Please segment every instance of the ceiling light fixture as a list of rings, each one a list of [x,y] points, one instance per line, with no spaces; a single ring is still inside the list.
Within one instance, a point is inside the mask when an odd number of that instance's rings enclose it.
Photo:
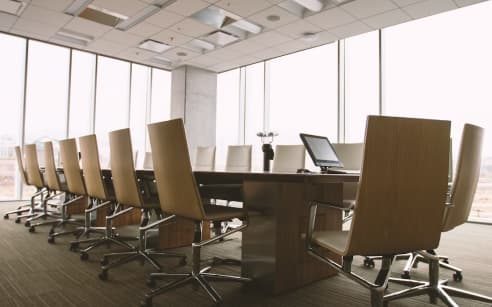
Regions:
[[[315,12],[319,12],[321,11],[323,7],[323,3],[319,0],[292,0],[295,2],[309,10]]]
[[[156,56],[152,58],[151,57],[150,61],[163,65],[170,66],[172,65],[172,61],[171,61],[167,58],[160,56]]]
[[[157,41],[148,39],[142,42],[138,45],[139,48],[147,50],[158,53],[161,53],[170,48],[171,46],[168,45]]]
[[[67,14],[74,16],[78,16],[93,0],[75,0],[64,12]]]
[[[137,14],[125,20],[124,20],[117,24],[116,28],[123,31],[127,31],[129,29],[142,22],[148,18],[156,13],[163,8],[168,6],[177,0],[157,0],[153,2],[153,3],[137,13]]]
[[[262,31],[262,27],[246,20],[242,19],[243,20],[239,20],[231,24],[231,26],[234,26],[245,31],[256,34],[260,33]]]
[[[210,51],[215,49],[215,45],[211,43],[199,39],[195,39],[189,42],[193,45],[198,48]]]
[[[306,33],[302,33],[301,39],[306,42],[312,42],[316,41],[319,37],[319,34],[314,32],[304,32]]]
[[[53,38],[61,40],[66,42],[73,43],[84,46],[87,46],[90,42],[94,40],[94,37],[92,36],[65,29],[62,29],[56,33],[53,37]]]
[[[280,16],[276,15],[275,15],[271,14],[273,15],[268,15],[266,18],[267,20],[271,22],[275,22],[280,20]]]

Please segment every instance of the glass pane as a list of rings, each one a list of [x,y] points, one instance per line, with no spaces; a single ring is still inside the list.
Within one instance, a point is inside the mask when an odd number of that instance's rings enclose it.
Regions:
[[[95,71],[96,57],[94,54],[73,50],[72,55],[71,81],[70,102],[69,133],[69,137],[78,137],[89,134],[91,133],[92,129],[91,125],[92,121],[92,112],[94,101]]]
[[[95,124],[95,130],[98,140],[99,151],[102,167],[108,167],[109,157],[109,143],[108,132],[128,127],[129,106],[130,72],[130,63],[101,56],[99,56],[98,60],[96,101]]]
[[[137,160],[137,167],[142,166],[143,159],[146,148],[146,134],[147,129],[146,125],[147,113],[147,102],[149,98],[150,76],[150,67],[134,64],[132,64],[131,100],[130,111],[130,125],[132,136],[132,140],[133,150],[138,151]]]
[[[377,115],[379,112],[379,35],[378,30],[364,34],[349,38],[345,40],[345,142],[349,143],[364,142],[366,119],[368,115]]]
[[[157,122],[166,120],[170,119],[171,105],[171,72],[163,70],[152,68],[152,80],[151,113],[151,122]]]
[[[227,146],[230,145],[237,145],[239,142],[239,96],[240,74],[240,68],[222,73],[217,75],[217,98],[216,121],[216,169],[221,170],[225,169]]]
[[[296,53],[269,61],[268,65],[270,80],[268,80],[270,87],[270,129],[278,132],[279,136],[275,139],[274,144],[302,144],[298,133],[307,133],[327,136],[331,140],[335,142],[337,138],[338,80],[338,49],[336,44],[327,45]],[[311,160],[307,157],[307,168],[313,168]]]
[[[0,101],[4,104],[8,104],[8,107],[3,107],[0,113],[0,200],[10,200],[20,198],[17,193],[19,181],[19,175],[15,156],[14,147],[20,144],[20,129],[22,117],[21,113],[23,102],[25,65],[25,48],[26,40],[18,37],[8,35],[0,34],[0,48],[2,55],[0,58],[0,84],[2,84],[2,88],[0,92]]]
[[[467,122],[485,127],[482,170],[478,188],[470,217],[492,219],[492,139],[490,135],[492,124],[490,117],[490,102],[492,98],[492,90],[490,86],[490,73],[492,69],[492,42],[489,38],[492,27],[492,2],[488,1],[476,5],[392,27],[384,31],[384,47],[385,63],[384,67],[385,87],[385,113],[390,115],[413,116],[452,120],[452,130],[454,161],[458,152],[463,124]]]
[[[245,124],[245,144],[253,144],[252,155],[252,170],[263,170],[263,157],[260,138],[256,134],[261,131],[263,131],[264,105],[264,62],[252,65],[246,67],[246,87]]]

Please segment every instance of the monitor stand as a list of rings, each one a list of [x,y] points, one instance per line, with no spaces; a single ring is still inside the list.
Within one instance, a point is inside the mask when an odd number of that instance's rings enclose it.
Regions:
[[[343,174],[346,173],[342,170],[336,170],[326,166],[320,166],[320,173],[323,174]]]

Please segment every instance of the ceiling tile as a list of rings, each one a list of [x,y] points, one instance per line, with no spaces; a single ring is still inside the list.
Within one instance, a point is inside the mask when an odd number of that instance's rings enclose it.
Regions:
[[[268,32],[262,33],[255,36],[249,39],[249,41],[255,42],[262,45],[267,46],[273,46],[281,44],[291,40],[291,38],[285,35],[279,33],[275,31],[270,31]]]
[[[83,33],[95,37],[100,37],[105,33],[112,29],[111,27],[99,24],[89,20],[77,17],[64,26],[64,28],[77,32]]]
[[[215,28],[197,21],[191,18],[187,18],[169,28],[170,29],[181,34],[193,37],[197,37],[215,30]]]
[[[402,8],[407,13],[413,18],[420,18],[436,14],[457,8],[456,4],[451,0],[429,0],[421,2]]]
[[[95,41],[88,45],[87,49],[91,50],[95,52],[104,54],[109,55],[114,55],[118,53],[127,48],[126,46],[116,43],[101,39],[99,39]]]
[[[214,57],[223,61],[228,61],[239,57],[243,55],[244,55],[244,53],[240,51],[229,49],[231,48],[223,48],[218,50],[207,53],[207,55]]]
[[[395,10],[391,11],[369,17],[363,20],[365,23],[375,29],[380,29],[398,24],[411,20],[411,18],[404,12],[400,8]]]
[[[43,34],[36,33],[16,28],[11,28],[10,33],[16,34],[22,36],[34,39],[36,39],[44,41],[49,40],[49,37]]]
[[[145,39],[141,37],[133,34],[114,29],[106,33],[102,38],[106,40],[124,45],[130,46],[132,45],[136,45]]]
[[[265,0],[222,0],[214,4],[226,10],[239,15],[243,17],[247,17],[255,13],[265,9],[273,5]]]
[[[176,13],[183,16],[189,16],[202,9],[209,6],[211,4],[210,3],[200,0],[177,0],[177,1],[170,5],[165,8],[165,9],[174,13]]]
[[[371,31],[372,29],[363,23],[358,21],[353,23],[335,28],[330,30],[329,32],[335,35],[341,39],[353,36],[367,32]]]
[[[162,28],[152,24],[146,22],[142,22],[134,26],[127,30],[128,33],[130,33],[141,36],[148,37],[154,35],[162,30]]]
[[[175,46],[181,45],[191,40],[192,38],[175,32],[170,30],[164,30],[151,37],[153,39],[170,45]]]
[[[245,52],[245,51],[249,54],[256,52],[265,48],[265,46],[257,43],[249,39],[247,40],[239,41],[239,42],[232,44],[227,47],[231,50],[235,50],[239,52]]]
[[[120,57],[125,58],[129,58],[135,60],[146,60],[156,55],[155,53],[145,50],[143,50],[139,48],[130,48],[118,53],[117,56]]]
[[[317,37],[315,40],[311,41],[304,41],[304,43],[310,46],[318,46],[327,44],[332,43],[338,40],[338,37],[331,33],[327,31],[323,31],[325,32],[321,32],[317,33]]]
[[[419,2],[426,1],[424,0],[391,0],[399,6],[402,7]]]
[[[278,31],[289,36],[293,38],[298,38],[302,36],[306,33],[316,33],[322,31],[322,29],[314,25],[303,20],[301,20],[284,26],[277,29],[277,31]]]
[[[343,5],[341,8],[359,19],[367,17],[385,12],[391,10],[398,8],[391,0],[356,0]]]
[[[206,67],[218,64],[218,63],[222,62],[221,60],[205,54],[194,58],[187,62],[192,65],[197,65],[202,67]]]
[[[272,7],[249,17],[248,19],[270,29],[274,29],[289,23],[299,20],[299,17],[296,16],[281,8],[277,6]],[[271,21],[266,18],[271,15],[275,15],[281,18],[276,21]]]
[[[455,3],[460,7],[466,6],[482,2],[484,2],[487,0],[454,0]]]
[[[256,63],[260,61],[261,61],[261,59],[254,56],[249,55],[245,55],[245,56],[240,57],[230,62],[232,64],[236,67],[239,67],[248,65]]]
[[[341,9],[339,8],[333,8],[328,10],[327,10],[315,15],[306,18],[306,22],[307,21],[320,27],[324,29],[329,29],[356,21],[354,20],[356,19]]]
[[[178,62],[183,62],[190,59],[194,58],[200,55],[199,53],[181,47],[177,47],[172,49],[171,49],[161,54],[161,56],[170,60],[174,63]],[[186,54],[184,55],[177,55],[179,54]]]
[[[253,56],[260,58],[264,60],[265,60],[277,57],[278,56],[282,53],[280,50],[273,48],[275,47],[269,47],[271,48],[264,49],[253,53]]]
[[[48,0],[50,1],[44,0],[31,0],[31,3],[39,7],[41,7],[55,11],[57,11],[61,12],[65,10],[73,1],[74,0]]]
[[[219,63],[219,64],[208,67],[208,69],[210,69],[216,72],[222,72],[236,68],[235,64],[233,63]]]
[[[113,12],[119,13],[129,17],[134,15],[141,10],[147,6],[147,4],[142,2],[138,0],[127,0],[123,1],[119,0],[94,0],[91,4],[98,7],[107,9]]]
[[[295,52],[301,50],[308,48],[308,45],[299,40],[293,40],[286,43],[276,46],[275,48],[279,50],[284,54]]]
[[[146,22],[159,26],[159,27],[166,28],[184,19],[183,18],[183,17],[177,14],[164,10],[160,10],[159,12],[153,15],[146,19]]]
[[[18,17],[12,16],[14,15],[7,14],[0,12],[0,29],[7,31],[15,22],[17,18]]]
[[[36,21],[28,20],[22,18],[18,18],[16,22],[13,26],[13,29],[15,29],[36,34],[39,35],[44,38],[47,38],[53,35],[57,32],[59,28],[51,25],[43,24],[45,23],[40,23]]]
[[[47,24],[58,27],[61,27],[71,20],[73,18],[72,16],[46,9],[32,5],[29,5],[24,11],[21,16],[23,18],[29,20],[37,21],[38,22]]]

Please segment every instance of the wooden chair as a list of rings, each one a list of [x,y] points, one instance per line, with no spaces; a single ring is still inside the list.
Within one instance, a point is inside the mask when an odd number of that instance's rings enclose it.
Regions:
[[[193,166],[193,170],[198,171],[213,171],[215,168],[215,159],[216,147],[214,146],[198,146],[196,149],[195,153],[195,157]]]
[[[481,159],[483,138],[483,128],[469,124],[465,124],[463,131],[456,172],[456,176],[453,182],[449,199],[446,205],[444,216],[437,224],[442,226],[441,230],[445,232],[449,231],[467,222],[473,201],[480,174]],[[390,280],[395,282],[413,287],[399,292],[390,294],[386,298],[387,301],[425,294],[429,294],[431,303],[436,304],[438,296],[447,306],[458,306],[449,295],[476,300],[488,303],[492,303],[492,297],[489,297],[468,291],[447,286],[447,280],[439,280],[439,266],[444,267],[455,271],[453,278],[457,281],[462,279],[461,269],[442,262],[441,256],[440,258],[433,249],[426,252],[411,253],[411,260],[415,260],[424,261],[429,263],[429,282],[424,282],[412,280],[391,278]],[[407,272],[411,269],[406,268]]]
[[[151,202],[149,198],[144,201],[141,188],[135,171],[130,132],[129,128],[109,132],[110,148],[111,171],[116,200],[118,205],[128,207],[120,212],[129,212],[135,208],[148,212],[153,209],[161,215],[159,203]],[[146,235],[148,230],[156,228],[161,224],[167,221],[165,217],[150,224],[142,223],[139,228],[139,244],[133,251],[113,253],[107,254],[103,256],[101,271],[99,278],[105,281],[108,277],[108,270],[119,266],[129,262],[139,260],[148,262],[158,271],[162,270],[161,265],[152,258],[157,256],[166,257],[175,257],[181,259],[180,264],[183,265],[186,263],[186,256],[182,254],[172,253],[166,253],[147,248],[146,243]],[[109,263],[109,259],[116,257],[120,258],[114,262]]]
[[[395,255],[417,250],[435,249],[438,245],[441,233],[440,222],[444,214],[447,183],[450,122],[446,121],[376,116],[369,116],[367,122],[363,162],[352,223],[349,231],[314,231],[316,211],[323,203],[313,198],[310,208],[306,241],[308,254],[325,263],[371,291],[371,306],[383,306],[386,299],[384,295],[390,272],[391,264]],[[355,255],[369,256],[378,255],[383,256],[381,269],[373,282],[366,280],[351,271],[352,260]],[[326,250],[342,258],[341,263],[326,257]]]
[[[8,219],[10,214],[17,214],[17,218],[15,220],[16,223],[20,223],[21,218],[25,218],[35,216],[37,211],[38,212],[42,209],[36,205],[40,204],[36,202],[36,197],[41,197],[41,203],[44,196],[44,192],[43,188],[36,187],[36,192],[32,195],[29,203],[24,205],[19,206],[16,210],[9,211],[4,214],[4,219]],[[26,172],[23,165],[23,161],[20,146],[15,146],[14,150],[16,155],[17,164],[21,179],[24,185],[32,185],[28,181]],[[22,214],[27,213],[28,214]]]
[[[192,171],[184,127],[182,118],[148,125],[150,141],[153,154],[154,172],[162,211],[172,215],[168,218],[180,217],[194,221],[195,225],[195,238],[192,247],[192,272],[183,274],[179,273],[175,274],[155,273],[150,274],[149,283],[151,284],[157,279],[178,279],[148,293],[142,302],[142,306],[150,306],[154,297],[183,284],[191,282],[197,282],[215,303],[219,303],[222,299],[215,289],[209,284],[208,279],[217,280],[248,281],[249,279],[240,277],[209,273],[211,267],[201,268],[200,256],[201,248],[231,234],[244,229],[248,225],[247,220],[248,216],[246,211],[242,209],[220,206],[204,206]],[[239,218],[243,220],[243,225],[206,241],[202,241],[202,227],[209,224],[203,222],[228,220],[233,218]]]
[[[299,169],[305,169],[305,153],[306,151],[304,145],[276,145],[272,171],[275,172],[288,172],[295,173]]]

